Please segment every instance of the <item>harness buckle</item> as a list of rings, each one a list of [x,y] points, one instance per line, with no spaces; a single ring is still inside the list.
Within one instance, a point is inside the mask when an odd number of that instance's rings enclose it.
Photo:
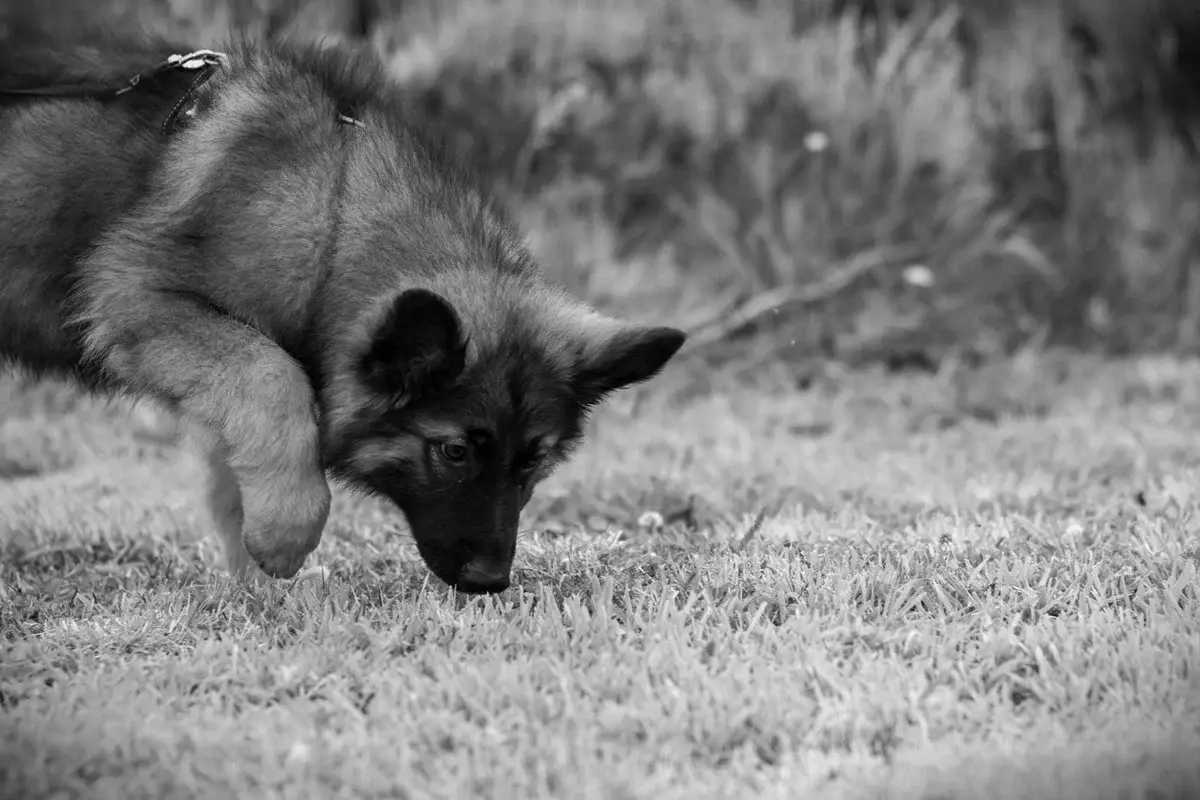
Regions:
[[[211,66],[217,66],[228,57],[224,53],[203,49],[184,55],[174,54],[168,57],[166,61],[168,67],[175,67],[187,70],[195,70]]]

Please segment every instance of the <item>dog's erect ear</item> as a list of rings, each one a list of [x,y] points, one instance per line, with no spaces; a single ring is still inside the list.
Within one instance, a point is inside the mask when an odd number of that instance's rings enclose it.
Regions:
[[[592,406],[602,401],[607,394],[635,383],[645,381],[658,373],[682,346],[686,338],[685,332],[669,327],[651,327],[631,325],[613,325],[609,330],[588,340],[582,351],[573,385],[576,396],[583,406]]]
[[[458,316],[446,300],[433,292],[423,289],[409,289],[395,297],[371,335],[370,342],[359,362],[360,375],[366,384],[377,391],[408,400],[427,391],[448,387],[461,373],[465,364],[466,342],[463,338]]]

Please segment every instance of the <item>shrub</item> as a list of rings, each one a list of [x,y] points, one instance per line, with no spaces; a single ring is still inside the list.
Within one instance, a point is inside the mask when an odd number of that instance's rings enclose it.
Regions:
[[[1197,173],[1176,115],[1142,97],[1136,121],[1120,114],[1119,87],[1149,84],[1128,79],[1143,67],[1135,48],[1107,51],[1085,41],[1103,15],[1048,3],[916,0],[888,3],[847,0],[624,0],[445,0],[407,7],[391,59],[397,74],[412,88],[415,105],[514,192],[531,203],[552,184],[586,181],[616,234],[616,258],[669,246],[687,273],[729,295],[714,305],[709,333],[729,334],[730,321],[772,329],[783,343],[870,355],[901,348],[995,352],[1035,339],[1125,349],[1193,344],[1198,303],[1191,282]],[[1164,25],[1169,15],[1159,8],[1145,26]],[[1174,85],[1156,60],[1159,83]],[[740,298],[745,314],[728,311]]]
[[[756,330],[774,335],[778,350],[870,360],[915,354],[932,363],[948,350],[987,356],[1035,341],[1123,350],[1196,346],[1200,331],[1200,290],[1192,279],[1199,226],[1195,75],[1200,75],[1200,20],[1186,0],[864,0],[343,0],[122,0],[116,7],[149,9],[180,31],[214,31],[216,26],[370,36],[410,93],[412,114],[435,127],[511,193],[562,277],[603,303],[656,308],[693,326],[697,345]]]

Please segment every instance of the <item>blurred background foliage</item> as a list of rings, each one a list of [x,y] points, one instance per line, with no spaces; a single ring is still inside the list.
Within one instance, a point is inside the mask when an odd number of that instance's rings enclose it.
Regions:
[[[230,31],[351,41],[378,49],[409,96],[413,118],[430,125],[476,162],[508,197],[550,272],[594,303],[637,316],[669,319],[692,330],[691,351],[710,359],[749,354],[772,363],[844,362],[934,369],[1051,345],[1118,353],[1150,350],[1195,351],[1200,341],[1200,167],[1200,4],[1188,0],[581,0],[42,0],[38,14],[49,25],[100,23],[149,28],[195,46],[217,45]],[[18,36],[24,14],[0,13],[0,27]]]

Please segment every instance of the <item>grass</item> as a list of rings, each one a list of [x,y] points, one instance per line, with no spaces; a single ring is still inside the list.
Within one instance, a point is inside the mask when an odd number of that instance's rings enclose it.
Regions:
[[[693,390],[681,365],[653,388],[626,393],[596,417],[589,446],[541,490],[526,517],[514,588],[492,599],[458,597],[426,575],[392,508],[342,493],[316,560],[331,569],[329,582],[243,589],[223,579],[198,501],[201,479],[195,462],[117,407],[6,381],[0,439],[11,477],[0,485],[0,797],[542,797],[1185,798],[1200,792],[1200,558],[1195,537],[1199,365],[1162,359],[1107,363],[1072,357],[1030,356],[1005,366],[954,376],[897,379],[865,372],[826,376],[804,392],[763,381]]]
[[[514,587],[496,598],[461,598],[427,576],[394,508],[341,492],[315,561],[330,569],[329,581],[247,589],[225,581],[199,500],[204,475],[152,420],[58,387],[0,377],[0,797],[483,797],[1182,798],[1200,796],[1200,551],[1195,533],[1200,497],[1200,363],[1158,355],[1110,361],[1039,347],[1059,340],[1122,349],[1192,347],[1200,334],[1200,298],[1191,279],[1197,212],[1194,158],[1168,133],[1164,108],[1144,106],[1145,131],[1104,113],[1129,86],[1145,86],[1146,19],[1103,14],[1129,4],[1091,3],[1100,33],[1123,47],[1082,71],[1069,57],[1067,24],[1047,3],[979,17],[983,3],[949,3],[874,31],[818,2],[519,0],[385,3],[371,35],[425,120],[443,128],[502,181],[542,261],[573,290],[612,312],[699,328],[755,305],[771,312],[745,326],[771,335],[740,343],[721,370],[692,353],[649,386],[621,395],[595,417],[588,446],[541,489],[526,513]],[[87,11],[152,24],[203,46],[281,3],[240,0],[124,0]],[[933,354],[936,374],[891,376],[846,366],[912,349]],[[310,35],[336,25],[347,4],[279,1],[302,9],[293,26]],[[79,17],[77,0],[48,0],[48,7]],[[808,302],[790,291],[830,285]],[[963,28],[987,34],[972,47]]]

